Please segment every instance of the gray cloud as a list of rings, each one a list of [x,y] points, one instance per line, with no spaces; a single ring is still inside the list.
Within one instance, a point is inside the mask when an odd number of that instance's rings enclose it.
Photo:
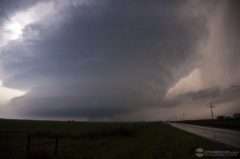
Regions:
[[[199,66],[199,55],[196,50],[200,41],[208,37],[207,20],[210,11],[196,14],[192,13],[182,13],[181,8],[185,8],[191,2],[185,1],[157,1],[153,0],[148,2],[140,0],[136,1],[105,1],[101,3],[94,3],[90,5],[70,6],[59,12],[57,16],[67,18],[58,23],[54,24],[50,27],[44,27],[44,22],[28,25],[24,31],[24,41],[14,41],[3,48],[0,57],[3,73],[5,77],[4,84],[10,87],[30,90],[25,96],[14,99],[8,104],[26,116],[55,117],[64,117],[111,118],[117,115],[136,111],[145,107],[166,107],[175,106],[185,102],[180,99],[165,100],[165,95],[168,89],[181,78],[185,76],[195,68]],[[219,103],[231,98],[224,99],[225,93],[220,93],[218,88],[186,94],[184,98],[201,99],[217,96]],[[214,7],[215,2],[199,4],[199,9],[203,6]],[[39,37],[31,38],[32,31],[39,32]],[[234,49],[232,54],[236,54]],[[237,88],[233,87],[229,91]]]
[[[222,89],[216,86],[211,88],[205,89],[195,92],[191,92],[179,95],[180,96],[176,97],[178,101],[180,101],[183,103],[187,101],[189,101],[197,103],[205,103],[212,102],[217,104],[222,103],[226,103],[230,102],[237,101],[240,99],[240,85],[232,85],[231,87],[225,88]]]
[[[18,1],[10,0],[1,0],[0,3],[0,16],[1,14],[0,18],[0,22],[6,18],[10,17],[8,16],[13,14],[17,11],[24,10],[31,6],[35,4],[40,1],[22,0]]]

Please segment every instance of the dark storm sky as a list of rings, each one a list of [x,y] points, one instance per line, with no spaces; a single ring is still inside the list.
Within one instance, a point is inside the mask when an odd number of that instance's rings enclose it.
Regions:
[[[94,120],[156,120],[169,119],[184,112],[189,113],[189,118],[209,116],[207,104],[211,101],[218,106],[217,114],[230,114],[240,111],[240,15],[240,4],[238,0],[222,1],[215,0],[201,1],[174,0],[170,1],[148,0],[71,0],[67,1],[59,0],[30,1],[26,0],[15,1],[4,0],[0,2],[0,79],[2,83],[0,90],[3,99],[7,88],[25,92],[25,94],[12,96],[6,103],[2,104],[0,116],[12,118],[71,119]]]

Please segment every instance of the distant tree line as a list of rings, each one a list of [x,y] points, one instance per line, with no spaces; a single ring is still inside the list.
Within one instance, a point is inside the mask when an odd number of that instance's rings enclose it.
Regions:
[[[240,113],[237,113],[233,114],[232,118],[231,116],[227,116],[221,115],[217,116],[217,118],[215,119],[220,120],[240,120]]]

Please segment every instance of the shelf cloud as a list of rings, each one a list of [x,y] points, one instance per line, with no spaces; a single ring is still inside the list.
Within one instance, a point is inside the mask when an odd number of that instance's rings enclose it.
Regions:
[[[175,0],[171,1],[143,0],[135,0],[131,1],[121,0],[112,1],[108,0],[99,1],[95,0],[66,1],[62,0],[35,1],[22,0],[18,2],[0,1],[0,79],[2,86],[26,93],[13,96],[9,98],[7,103],[0,103],[1,117],[12,118],[10,110],[16,112],[16,117],[23,118],[51,119],[118,120],[167,120],[174,114],[187,111],[181,107],[188,105],[188,113],[195,112],[203,105],[207,106],[210,101],[220,106],[219,113],[232,113],[240,110],[236,103],[240,103],[239,97],[240,91],[240,65],[239,61],[240,39],[240,3],[236,1],[219,1],[215,0],[203,1]],[[197,114],[204,116],[204,111]]]

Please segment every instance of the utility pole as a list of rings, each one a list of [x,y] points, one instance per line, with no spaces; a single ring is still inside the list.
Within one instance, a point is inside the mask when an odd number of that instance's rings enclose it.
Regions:
[[[211,110],[212,121],[213,120],[214,120],[213,112],[213,108],[216,107],[211,104],[213,103],[210,103],[210,106],[209,106]]]
[[[182,115],[183,117],[183,121],[184,119],[185,113],[183,113]]]

